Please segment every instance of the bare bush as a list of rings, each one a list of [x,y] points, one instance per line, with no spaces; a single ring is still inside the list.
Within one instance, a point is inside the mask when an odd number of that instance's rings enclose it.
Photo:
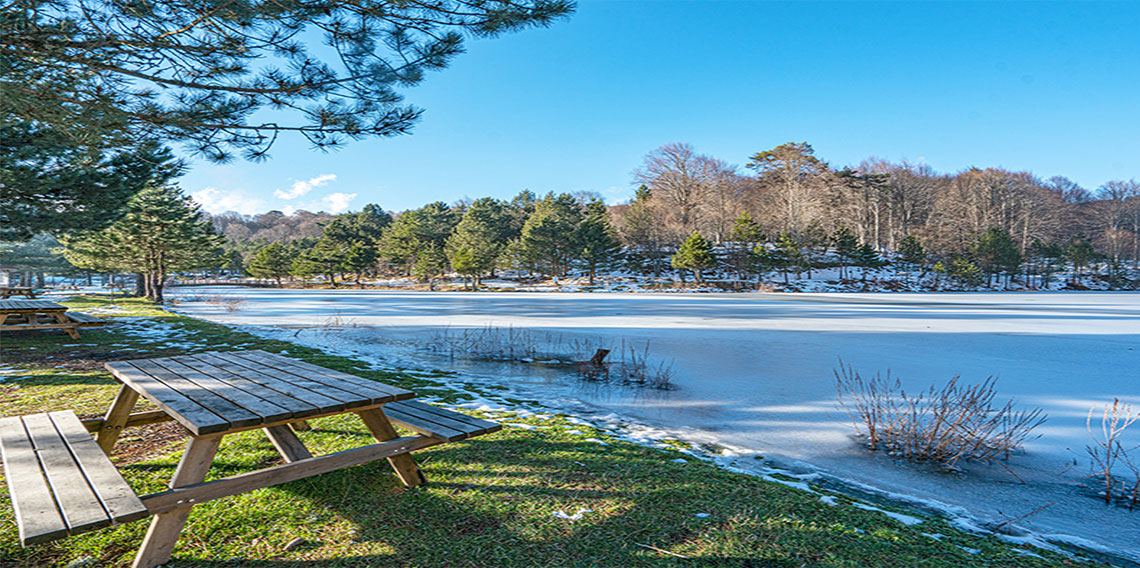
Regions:
[[[241,309],[246,299],[246,297],[219,295],[206,296],[202,299],[207,303],[221,306],[228,312],[235,312]]]
[[[649,352],[650,342],[646,342],[640,351],[633,345],[626,346],[625,341],[622,340],[621,359],[617,371],[622,381],[626,383],[644,385],[660,389],[672,389],[672,363],[659,362],[655,365],[650,362]]]
[[[1012,399],[1001,406],[994,405],[996,378],[990,377],[977,385],[959,385],[960,376],[954,376],[942,387],[935,386],[915,396],[908,396],[898,379],[892,381],[889,370],[885,378],[878,374],[867,380],[841,361],[835,372],[839,405],[853,420],[856,430],[865,437],[869,448],[916,461],[935,460],[950,468],[963,459],[982,461],[1010,458],[1011,453],[1020,448],[1033,429],[1041,425],[1047,419],[1040,408],[1016,409]]]
[[[1123,441],[1123,436],[1126,429],[1140,419],[1140,412],[1134,412],[1132,407],[1115,397],[1113,403],[1105,405],[1101,416],[1099,432],[1095,432],[1092,426],[1095,407],[1090,409],[1087,421],[1087,428],[1094,441],[1092,445],[1086,446],[1086,450],[1090,456],[1095,470],[1093,476],[1102,480],[1104,489],[1103,495],[1107,505],[1117,501],[1126,503],[1130,509],[1140,504],[1140,465],[1129,453],[1140,449],[1140,445],[1128,447]],[[1124,474],[1120,472],[1126,468],[1131,474],[1131,480]]]

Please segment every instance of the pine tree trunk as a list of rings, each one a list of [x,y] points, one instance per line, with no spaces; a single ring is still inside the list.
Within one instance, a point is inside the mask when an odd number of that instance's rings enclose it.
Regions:
[[[152,300],[157,304],[164,304],[164,284],[162,276],[159,274],[155,274],[151,276],[153,277],[152,292],[153,296]]]

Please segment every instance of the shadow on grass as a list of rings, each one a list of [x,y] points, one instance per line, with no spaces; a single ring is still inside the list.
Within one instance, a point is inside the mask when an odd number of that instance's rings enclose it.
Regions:
[[[305,560],[272,560],[180,561],[175,566],[251,566],[286,567],[411,566],[433,567],[582,566],[685,566],[768,567],[819,565],[827,536],[817,527],[762,529],[764,524],[804,508],[824,511],[809,495],[789,498],[790,489],[747,483],[725,495],[720,478],[727,474],[694,464],[701,471],[688,471],[651,450],[575,442],[504,439],[496,437],[447,446],[416,454],[430,482],[426,487],[404,491],[383,461],[279,486],[285,492],[333,511],[356,526],[355,542],[381,545],[394,553]],[[595,510],[574,522],[553,517],[556,509],[574,513],[579,507]],[[719,520],[704,521],[693,514],[713,510]],[[741,522],[758,529],[749,535],[741,531]],[[673,556],[668,550],[677,547],[688,557]]]

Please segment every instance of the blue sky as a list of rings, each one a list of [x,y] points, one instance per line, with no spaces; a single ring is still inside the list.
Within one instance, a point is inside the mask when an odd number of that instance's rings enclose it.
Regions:
[[[839,167],[873,156],[928,163],[938,171],[952,172],[973,166],[1029,170],[1042,177],[1065,175],[1092,189],[1109,180],[1140,177],[1140,45],[1133,26],[1140,20],[1140,3],[1072,3],[652,2],[583,0],[574,15],[550,27],[468,42],[468,52],[406,93],[407,101],[427,110],[412,135],[357,142],[333,154],[313,150],[301,139],[280,140],[265,163],[236,162],[221,166],[196,161],[179,184],[212,211],[355,210],[370,202],[398,212],[430,202],[489,196],[508,198],[526,188],[536,192],[596,190],[614,204],[632,196],[631,174],[648,151],[668,142],[689,142],[702,152],[742,166],[751,154],[791,141],[809,141],[820,157]]]

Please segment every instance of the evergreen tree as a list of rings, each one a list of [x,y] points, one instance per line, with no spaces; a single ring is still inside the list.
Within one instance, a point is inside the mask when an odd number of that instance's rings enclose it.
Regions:
[[[429,285],[429,290],[434,290],[434,279],[445,273],[447,269],[447,258],[442,247],[434,242],[429,242],[417,252],[416,259],[411,269],[412,276],[422,280],[426,280]]]
[[[445,68],[464,48],[464,35],[485,37],[532,26],[544,26],[574,10],[571,2],[535,0],[461,3],[437,0],[410,3],[345,0],[338,2],[254,2],[192,3],[169,0],[152,0],[144,5],[109,1],[27,0],[4,6],[0,53],[5,69],[0,94],[0,115],[74,134],[75,141],[98,153],[102,145],[155,136],[184,142],[192,152],[223,163],[238,151],[251,160],[261,158],[279,134],[297,133],[319,148],[335,147],[346,140],[406,134],[423,111],[402,101],[400,90],[420,83],[428,72]],[[274,120],[263,120],[259,109],[274,109]]]
[[[39,287],[44,285],[44,273],[59,274],[77,271],[57,250],[60,245],[59,241],[49,233],[42,233],[26,242],[5,244],[0,242],[0,265],[5,265],[5,269],[14,269],[21,274],[20,285],[31,287]]]
[[[992,285],[992,276],[1004,272],[1011,274],[1017,270],[1021,263],[1022,259],[1016,244],[1008,231],[998,228],[990,228],[984,232],[975,245],[974,250],[980,269],[987,275],[987,285]]]
[[[436,248],[442,253],[446,242],[457,222],[454,212],[444,202],[434,202],[415,210],[403,213],[384,229],[378,243],[378,258],[399,267],[403,274],[411,274],[414,266],[420,259],[421,254],[435,255],[435,252],[425,253],[428,248]]]
[[[806,263],[801,247],[787,232],[781,232],[778,238],[775,248],[766,251],[765,258],[766,263],[783,274],[785,284],[789,284],[789,274],[794,271],[798,276]]]
[[[982,271],[970,260],[963,257],[957,257],[952,260],[950,265],[946,270],[947,275],[959,281],[963,286],[972,287],[976,287],[984,282],[984,276]]]
[[[221,247],[223,239],[214,233],[212,225],[201,213],[197,205],[174,186],[146,187],[128,202],[126,215],[120,220],[103,230],[78,234],[61,240],[65,257],[75,266],[96,270],[140,273],[144,275],[145,297],[157,303],[163,303],[163,288],[166,277],[171,273],[198,268]]]
[[[556,278],[564,276],[572,261],[579,259],[580,251],[572,238],[582,216],[578,202],[569,194],[556,194],[550,193],[536,204],[534,213],[527,219],[521,234],[521,252],[525,259],[543,273]]]
[[[886,265],[886,263],[870,243],[864,243],[857,248],[853,259],[855,264],[862,269],[862,280],[865,285],[868,273],[872,269],[876,269]]]
[[[916,268],[920,271],[919,278],[922,278],[924,269],[926,262],[926,253],[922,245],[914,235],[907,234],[900,242],[899,248],[900,260],[912,270]]]
[[[454,246],[449,249],[448,259],[453,270],[463,277],[464,284],[464,288],[473,291],[477,291],[479,283],[478,276],[485,272],[485,267],[482,263],[478,261],[476,254],[471,247],[463,246]],[[471,284],[469,288],[467,282],[470,277]]]
[[[845,269],[850,263],[854,262],[859,252],[859,245],[858,240],[852,232],[845,226],[841,226],[834,234],[832,238],[837,253],[840,259],[840,279],[846,278]]]
[[[307,263],[306,270],[309,270],[309,274],[323,274],[334,289],[337,285],[335,275],[343,270],[343,261],[351,245],[326,236],[321,236],[311,248],[304,252],[302,256]]]
[[[729,234],[728,255],[729,261],[737,273],[738,278],[743,279],[755,270],[755,256],[753,251],[758,243],[765,240],[762,229],[747,211],[736,218]]]
[[[123,216],[127,200],[148,185],[163,185],[180,173],[181,167],[168,150],[151,144],[134,147],[109,149],[93,154],[74,146],[75,137],[68,133],[76,127],[69,126],[67,131],[58,132],[44,126],[9,121],[0,111],[0,193],[0,240],[26,240],[41,232],[50,232],[57,236],[70,232],[100,230]],[[0,91],[1,101],[8,91]]]
[[[455,271],[464,277],[472,279],[472,290],[477,289],[481,277],[494,269],[496,262],[506,245],[511,234],[510,219],[505,206],[501,201],[490,198],[482,198],[472,203],[467,209],[451,235],[446,241],[444,249],[448,260]]]
[[[357,241],[353,243],[345,252],[344,256],[341,262],[341,268],[348,272],[355,274],[355,282],[359,288],[363,288],[362,279],[363,275],[374,267],[376,263],[376,255],[374,246]]]
[[[322,266],[311,261],[303,251],[295,256],[293,261],[290,266],[289,270],[289,274],[302,280],[302,287],[306,287],[306,281],[311,277],[321,273]]]
[[[1083,235],[1076,235],[1070,241],[1066,248],[1065,255],[1066,260],[1072,264],[1074,274],[1073,283],[1080,286],[1083,269],[1091,263],[1096,257],[1096,252],[1089,240]]]
[[[521,231],[527,220],[533,214],[538,199],[534,192],[525,189],[515,196],[508,204],[506,211],[510,219],[508,240],[515,239],[521,235]]]
[[[276,280],[277,286],[281,287],[281,278],[289,275],[294,260],[294,256],[287,247],[279,242],[273,242],[260,248],[253,257],[246,269],[249,274],[258,278],[271,278]]]
[[[367,204],[361,212],[340,214],[323,227],[322,235],[347,246],[357,242],[372,247],[383,233],[384,228],[392,223],[392,217],[376,204]]]
[[[607,209],[601,200],[594,199],[585,207],[585,215],[575,232],[574,238],[581,250],[579,256],[582,264],[586,269],[589,275],[589,285],[594,285],[597,271],[609,268],[619,259],[621,251],[621,245],[612,226],[609,221]]]
[[[678,270],[691,270],[697,283],[703,282],[702,272],[715,266],[716,258],[712,251],[712,245],[695,230],[681,245],[676,252],[670,259],[671,265]]]

